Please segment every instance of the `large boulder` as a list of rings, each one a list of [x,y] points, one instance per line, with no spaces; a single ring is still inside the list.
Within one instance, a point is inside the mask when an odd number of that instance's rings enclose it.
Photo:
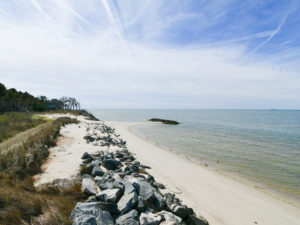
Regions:
[[[103,170],[98,166],[94,166],[91,172],[91,175],[94,177],[99,176],[103,176],[105,174]]]
[[[99,201],[104,201],[114,203],[116,203],[120,196],[121,196],[122,192],[120,189],[107,189],[103,191],[102,191],[96,196]]]
[[[183,219],[184,219],[188,216],[192,214],[193,214],[193,210],[187,207],[186,205],[173,204],[170,206],[170,210],[176,215],[182,218]]]
[[[170,208],[172,204],[176,204],[179,205],[181,204],[179,199],[175,197],[175,194],[167,193],[164,195],[167,206]]]
[[[84,152],[81,158],[81,159],[85,159],[92,158],[92,157],[89,153],[85,152]]]
[[[117,160],[113,159],[106,159],[102,161],[104,167],[109,170],[115,170],[119,168],[121,166],[121,162]]]
[[[162,216],[163,220],[167,222],[174,222],[176,224],[180,224],[182,220],[181,218],[173,214],[172,213],[165,210],[162,211],[158,213],[157,214]]]
[[[104,207],[104,205],[98,202],[93,202],[91,203],[77,203],[76,207],[74,209],[71,214],[71,220],[73,220],[73,225],[114,225],[114,220],[110,213],[106,211],[105,211],[101,208],[109,209],[108,205]]]
[[[141,214],[139,219],[140,223],[140,225],[157,225],[161,222],[163,218],[159,215],[151,213],[153,212],[148,211],[146,212]]]
[[[134,188],[134,184],[133,184],[128,181],[127,180],[124,184],[124,190],[125,188],[124,193],[131,193],[136,191],[135,186]]]
[[[82,177],[82,186],[81,188],[83,192],[89,195],[96,195],[97,193],[97,191],[95,183],[91,177],[90,175],[84,174]]]
[[[162,195],[159,192],[155,191],[154,192],[155,199],[154,204],[154,210],[160,211],[166,208],[166,204],[164,199]]]
[[[147,206],[155,211],[160,211],[164,209],[166,205],[165,202],[165,201],[161,194],[156,191],[146,180],[143,180],[138,182],[139,190],[139,194],[141,198],[143,198]]]
[[[139,215],[137,211],[136,210],[132,210],[127,213],[118,217],[116,221],[116,225],[139,225]]]
[[[136,206],[138,199],[137,193],[136,193],[134,188],[131,184],[127,184],[125,187],[124,195],[122,197],[119,201],[117,205],[120,212],[120,214],[124,214],[128,212]]]
[[[72,221],[75,217],[77,217],[81,215],[86,215],[93,214],[94,210],[94,208],[95,210],[98,204],[97,202],[93,202],[87,203],[78,202],[72,212],[70,217]]]
[[[198,216],[198,217],[194,215],[189,215],[186,220],[186,224],[189,225],[209,225],[208,221],[204,218],[202,216]]]
[[[76,217],[80,215],[86,215],[91,214],[96,215],[95,212],[97,210],[107,211],[113,215],[117,215],[119,212],[117,208],[116,204],[105,202],[88,202],[86,203],[78,202],[72,212],[70,217],[72,221],[75,217]]]
[[[139,182],[138,181],[139,195],[147,202],[152,199],[154,198],[154,190],[152,186],[147,181],[143,180]]]
[[[95,161],[94,159],[91,163],[91,165],[96,166],[101,166],[101,160],[97,159]]]
[[[97,225],[114,225],[115,223],[114,224],[114,219],[109,212],[101,210],[102,209],[95,209],[94,212],[95,218],[96,216]]]
[[[94,179],[102,190],[107,189],[118,188],[122,190],[123,190],[124,186],[124,182],[123,181],[118,174],[114,174],[108,175],[110,174],[105,174],[102,178],[98,176]]]
[[[118,204],[106,202],[97,202],[97,208],[99,208],[104,211],[106,211],[113,215],[114,216],[119,214],[119,211],[117,205]]]
[[[96,217],[94,215],[90,214],[86,215],[81,215],[74,218],[72,225],[98,225],[96,219]]]
[[[137,209],[139,213],[144,212],[146,209],[146,205],[143,199],[139,196],[138,197],[138,202],[136,208]]]

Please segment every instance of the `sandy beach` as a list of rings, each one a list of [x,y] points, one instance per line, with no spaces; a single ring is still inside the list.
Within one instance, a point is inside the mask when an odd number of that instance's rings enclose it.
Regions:
[[[83,116],[76,116],[69,114],[49,114],[44,116],[53,119],[60,117],[67,116],[72,118],[76,118],[79,122],[78,124],[70,124],[63,127],[60,132],[61,136],[57,139],[57,145],[49,150],[50,154],[46,162],[43,164],[42,169],[43,173],[39,174],[34,177],[35,181],[35,186],[39,186],[39,185],[52,182],[57,179],[71,179],[77,176],[82,161],[81,157],[84,152],[92,153],[101,150],[105,150],[109,148],[96,145],[86,143],[84,136],[90,133],[86,130],[92,127],[92,125],[97,124],[101,124],[102,122],[86,120]],[[109,150],[115,150],[112,146]]]
[[[157,181],[166,185],[166,191],[174,193],[188,205],[194,209],[196,213],[205,217],[211,225],[248,225],[252,224],[275,225],[295,225],[300,224],[300,209],[293,205],[273,197],[258,189],[253,186],[245,184],[211,170],[203,167],[167,150],[162,149],[131,132],[130,127],[145,123],[117,122],[108,121],[104,123],[116,129],[116,133],[121,135],[122,139],[127,141],[128,150],[135,154],[138,160],[142,163],[151,167],[150,173],[155,177]],[[67,125],[61,130],[61,134],[56,147],[50,149],[50,155],[49,159],[43,166],[43,173],[35,177],[37,181],[36,185],[53,181],[58,178],[63,179],[69,179],[75,176],[78,172],[81,161],[81,155],[85,152],[92,152],[107,149],[107,148],[86,143],[83,138],[87,132],[87,127],[101,122],[89,121],[79,116],[80,123],[75,125]],[[111,151],[115,151],[112,147]]]

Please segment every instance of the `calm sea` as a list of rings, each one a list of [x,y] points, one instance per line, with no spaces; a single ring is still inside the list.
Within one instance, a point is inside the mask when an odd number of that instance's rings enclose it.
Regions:
[[[154,124],[134,127],[133,131],[160,145],[187,156],[203,164],[249,178],[254,181],[258,181],[263,184],[272,188],[289,194],[299,198],[300,196],[300,110],[264,110],[91,110],[92,113],[101,120],[124,121],[145,121],[154,117],[177,120],[183,124],[178,126],[174,126],[159,124]]]

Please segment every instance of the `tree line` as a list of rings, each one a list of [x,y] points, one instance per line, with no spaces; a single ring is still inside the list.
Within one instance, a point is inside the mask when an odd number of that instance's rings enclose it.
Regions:
[[[49,99],[45,96],[41,96],[35,97],[27,92],[18,91],[14,88],[7,89],[4,84],[0,83],[0,112],[14,111],[15,112],[32,112],[30,111],[39,112],[53,110],[80,110],[80,103],[73,97],[63,97],[59,99]]]

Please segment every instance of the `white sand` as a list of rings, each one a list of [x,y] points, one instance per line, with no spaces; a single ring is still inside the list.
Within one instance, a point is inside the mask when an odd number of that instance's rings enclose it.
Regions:
[[[292,205],[271,196],[257,189],[253,186],[247,185],[203,167],[169,151],[164,150],[153,144],[130,132],[130,127],[140,123],[116,122],[106,122],[106,124],[115,128],[116,130],[127,143],[128,149],[136,155],[137,159],[142,163],[153,167],[149,171],[157,180],[167,186],[167,190],[177,194],[178,197],[195,210],[197,214],[203,215],[212,225],[251,225],[255,224],[270,225],[300,225],[300,209]],[[70,179],[78,173],[81,157],[84,152],[93,152],[100,150],[107,149],[107,147],[93,146],[93,144],[87,144],[83,138],[87,133],[86,128],[98,122],[87,121],[82,117],[76,117],[80,120],[79,124],[71,124],[64,127],[61,131],[62,136],[59,139],[56,147],[50,149],[50,155],[49,159],[43,166],[44,173],[38,175],[36,185],[53,181],[58,178],[63,179]],[[48,115],[53,118],[66,115]]]
[[[127,143],[128,148],[131,152],[135,153],[138,160],[152,168],[149,172],[160,182],[166,184],[168,189],[177,193],[178,197],[195,210],[197,214],[201,214],[209,221],[211,225],[251,225],[255,224],[270,225],[300,225],[300,209],[292,205],[271,196],[257,189],[253,186],[247,185],[203,167],[167,150],[162,149],[157,146],[130,132],[130,127],[142,123],[114,122],[106,122],[106,124],[116,129],[116,130]]]
[[[34,177],[35,181],[35,186],[39,186],[39,185],[52,182],[57,179],[68,179],[76,177],[79,171],[82,161],[81,157],[84,152],[92,153],[96,152],[100,150],[113,149],[113,147],[111,148],[106,147],[96,146],[91,143],[88,144],[83,138],[89,132],[85,129],[93,127],[93,124],[101,124],[102,122],[86,120],[83,116],[76,116],[69,114],[51,114],[47,115],[41,115],[53,119],[64,116],[75,118],[80,121],[78,124],[71,124],[67,125],[61,129],[60,133],[61,135],[58,139],[56,146],[49,149],[50,153],[47,161],[43,164],[42,169],[43,173],[39,174]]]

